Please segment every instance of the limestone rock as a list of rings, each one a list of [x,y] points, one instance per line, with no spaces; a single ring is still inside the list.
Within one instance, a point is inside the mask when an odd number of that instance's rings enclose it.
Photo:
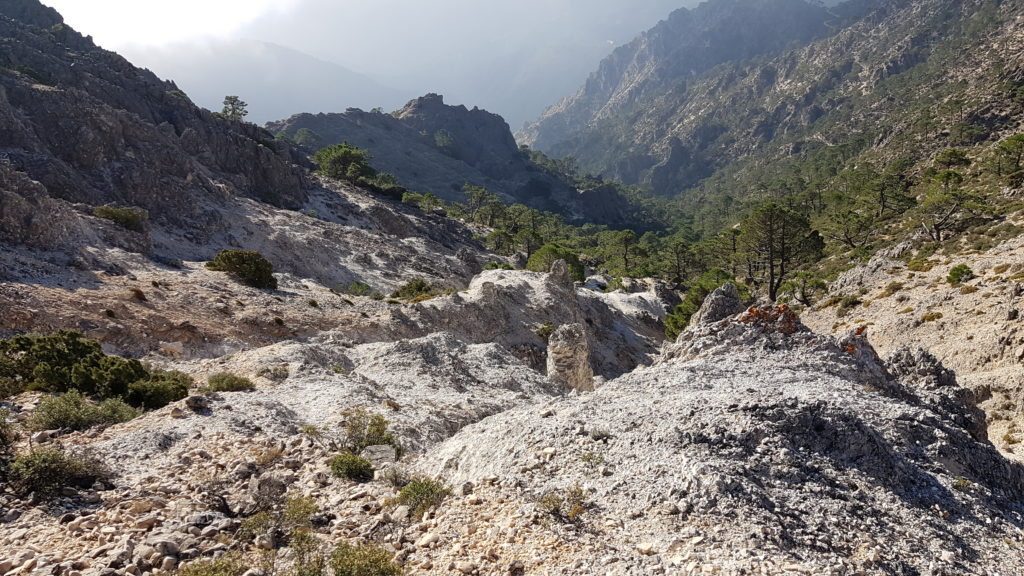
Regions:
[[[585,329],[581,324],[569,324],[558,327],[551,335],[548,342],[548,357],[547,364],[548,376],[552,381],[557,382],[577,391],[594,391],[593,380],[594,374],[590,364],[590,348]]]
[[[746,308],[735,285],[730,282],[718,288],[711,293],[691,319],[690,324],[692,326],[714,323],[743,312]]]

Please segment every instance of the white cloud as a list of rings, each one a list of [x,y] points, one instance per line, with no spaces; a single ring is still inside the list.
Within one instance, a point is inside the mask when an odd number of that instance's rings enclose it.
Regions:
[[[58,10],[64,17],[66,22],[81,33],[92,36],[97,43],[111,49],[131,44],[146,45],[158,45],[204,37],[225,37],[250,22],[269,13],[288,10],[297,0],[177,0],[173,3],[160,0],[43,0],[44,3]]]

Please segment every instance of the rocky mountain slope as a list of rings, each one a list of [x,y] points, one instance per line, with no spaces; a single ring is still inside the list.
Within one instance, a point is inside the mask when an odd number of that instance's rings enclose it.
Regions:
[[[402,184],[415,192],[430,193],[449,201],[466,201],[462,189],[465,184],[484,187],[500,195],[506,203],[521,203],[534,208],[559,213],[574,221],[590,221],[618,227],[630,223],[632,214],[627,201],[610,187],[579,190],[564,177],[544,170],[520,151],[508,125],[501,117],[479,109],[445,105],[442,95],[430,94],[410,102],[403,108],[390,114],[351,109],[342,114],[300,114],[279,122],[267,123],[268,130],[295,138],[301,130],[311,131],[309,144],[313,149],[345,141],[369,151],[375,168],[396,175]]]
[[[907,265],[903,245],[881,253],[868,262],[845,273],[831,287],[832,297],[804,314],[807,324],[822,333],[839,333],[855,327],[865,327],[869,339],[882,353],[889,353],[910,340],[925,347],[956,373],[959,383],[972,390],[987,415],[990,440],[1011,457],[1019,460],[1022,456],[1019,445],[1023,439],[1024,372],[1020,369],[1024,351],[1018,332],[1024,287],[1021,283],[1024,266],[1024,240],[1015,238],[985,252],[964,254],[955,257],[937,256]],[[974,275],[961,284],[951,285],[948,279],[949,271],[957,265],[968,265]],[[845,298],[849,305],[838,304]]]
[[[92,45],[35,0],[0,3],[2,155],[0,183],[0,336],[74,328],[101,342],[104,352],[145,360],[148,369],[179,370],[196,380],[179,399],[109,427],[32,426],[53,399],[46,393],[21,389],[1,399],[0,441],[13,429],[21,436],[0,451],[0,576],[161,576],[187,569],[190,575],[334,574],[316,559],[347,546],[367,546],[405,574],[1000,574],[1024,574],[1024,467],[1002,455],[988,439],[999,426],[980,381],[958,378],[926,351],[902,347],[880,360],[858,323],[830,328],[842,336],[810,332],[786,307],[744,309],[735,290],[716,290],[676,342],[663,343],[664,317],[678,296],[657,281],[630,281],[633,290],[606,293],[572,281],[565,263],[557,260],[548,273],[481,269],[496,257],[471,240],[481,231],[312,174],[303,155],[256,127],[221,119],[191,105],[169,85]],[[991,365],[1013,375],[1016,246],[1008,244],[979,258],[977,292],[943,293],[921,307],[967,305],[1006,322],[1007,335],[981,334],[957,356],[939,332],[920,331],[950,365],[966,372],[994,340],[1005,350]],[[500,173],[502,155],[516,148],[498,124],[477,143],[462,118],[476,114],[428,98],[395,116],[349,113],[398,130],[427,131],[447,125],[460,163]],[[61,482],[52,494],[8,481],[26,460],[54,449],[98,463],[87,482]],[[258,250],[274,264],[277,289],[247,287],[202,263],[228,247]],[[869,291],[900,264],[878,261],[866,271],[853,272],[837,286]],[[202,387],[209,376],[226,372],[252,380],[252,390],[217,392]],[[138,228],[98,217],[95,208],[109,202],[141,216]],[[416,297],[383,296],[415,278],[440,288]],[[373,414],[385,429],[371,434],[354,423]],[[371,469],[347,470],[342,454],[351,463],[360,454]],[[907,340],[879,317],[877,332]],[[809,313],[821,332],[829,312]]]
[[[970,133],[971,142],[1000,138],[1019,123],[1021,111],[1010,95],[1020,83],[1020,4],[929,0],[878,2],[854,0],[829,9],[797,0],[709,2],[691,11],[681,11],[609,57],[580,91],[547,111],[544,116],[519,136],[521,141],[556,156],[575,155],[584,169],[648,187],[659,194],[675,195],[716,174],[724,179],[780,159],[807,161],[811,173],[816,155],[850,157],[869,152],[889,158],[932,154],[941,148],[964,144],[963,134]]]

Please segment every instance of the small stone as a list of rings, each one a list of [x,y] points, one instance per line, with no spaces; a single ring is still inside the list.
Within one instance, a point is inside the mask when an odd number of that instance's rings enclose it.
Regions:
[[[940,558],[943,562],[952,563],[955,559],[955,553],[951,551],[945,550],[940,553]]]
[[[642,543],[637,545],[637,549],[640,554],[646,556],[653,555],[654,551],[654,545],[651,543]]]
[[[178,561],[175,557],[169,556],[163,558],[160,566],[161,570],[166,571],[173,571],[177,567]]]
[[[154,514],[150,514],[152,515],[145,516],[139,519],[135,523],[135,528],[145,530],[149,530],[156,526],[160,521],[158,516]]]
[[[415,546],[418,548],[423,548],[435,543],[439,542],[440,538],[439,534],[433,533],[427,533],[422,536],[416,541]]]
[[[193,395],[185,399],[185,405],[194,412],[202,412],[210,409],[211,404],[210,400],[206,396],[198,395]]]
[[[469,575],[473,573],[477,569],[477,565],[471,562],[463,561],[455,563],[455,569],[464,574]]]
[[[274,550],[274,541],[270,536],[266,535],[259,535],[255,540],[255,544],[257,548],[265,550]]]
[[[170,417],[176,419],[181,419],[185,417],[185,412],[181,408],[177,407],[173,407],[170,412]]]

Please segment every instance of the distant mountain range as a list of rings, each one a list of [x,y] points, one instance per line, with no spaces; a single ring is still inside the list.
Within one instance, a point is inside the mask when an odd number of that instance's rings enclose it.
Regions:
[[[807,172],[821,155],[835,154],[830,170],[866,155],[886,161],[903,156],[922,159],[943,148],[1002,138],[1019,128],[1020,110],[1012,95],[1024,76],[1020,40],[1024,35],[1021,2],[975,0],[854,0],[832,7],[802,0],[720,0],[681,10],[607,57],[579,90],[546,111],[543,116],[518,134],[519,141],[555,157],[574,156],[584,170],[640,185],[666,197],[686,193],[695,203],[726,190],[738,198],[751,193],[761,168],[783,160]]]

